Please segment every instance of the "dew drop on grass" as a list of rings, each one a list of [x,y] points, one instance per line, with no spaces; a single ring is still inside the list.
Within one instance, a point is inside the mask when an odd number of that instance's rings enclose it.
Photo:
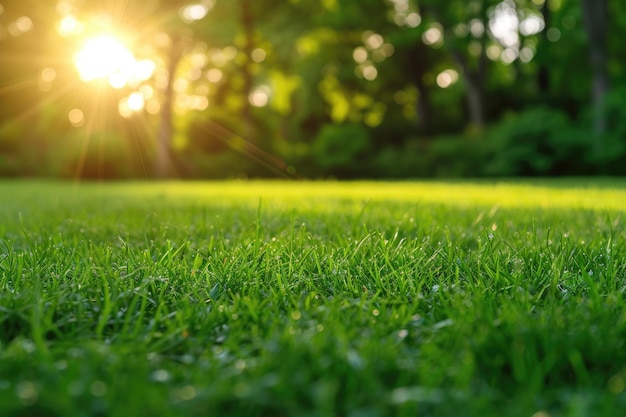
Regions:
[[[67,355],[73,358],[81,358],[85,356],[85,353],[83,349],[79,348],[70,348],[67,353],[69,354]]]
[[[195,358],[190,354],[185,354],[181,356],[180,355],[179,361],[185,364],[191,364],[195,362]]]
[[[241,398],[247,396],[249,391],[248,385],[244,383],[237,383],[233,388],[233,392],[236,396]]]
[[[80,396],[84,392],[85,386],[83,382],[84,381],[73,381],[73,382],[69,384],[68,389],[69,394],[76,397]]]
[[[176,390],[173,394],[176,399],[186,401],[192,400],[196,395],[196,391],[194,387],[190,385],[186,385]]]
[[[235,367],[238,371],[242,371],[245,370],[246,366],[246,361],[240,359],[235,362]]]
[[[16,394],[21,403],[25,405],[32,405],[37,401],[39,393],[37,387],[33,382],[29,381],[21,381],[16,387]]]
[[[164,369],[158,369],[153,372],[151,376],[151,380],[155,382],[166,382],[170,380],[171,378],[171,373]]]
[[[105,395],[107,391],[107,385],[102,381],[95,381],[91,384],[90,389],[91,394],[96,397],[101,397]]]
[[[607,387],[609,391],[616,395],[621,394],[624,390],[626,388],[626,384],[623,377],[619,374],[613,376],[608,380]]]
[[[36,346],[34,342],[28,339],[25,339],[21,341],[21,347],[25,353],[32,353],[36,351]]]
[[[352,349],[350,349],[347,353],[347,360],[350,365],[354,368],[356,369],[360,369],[363,367],[364,363],[363,359],[361,357],[358,352]]]

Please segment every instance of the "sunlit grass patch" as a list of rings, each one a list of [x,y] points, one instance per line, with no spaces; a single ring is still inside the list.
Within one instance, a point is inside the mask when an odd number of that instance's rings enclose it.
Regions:
[[[75,184],[51,182],[0,182],[0,415],[160,415],[422,415],[535,415],[618,415],[626,409],[625,383],[626,373],[626,319],[623,294],[626,287],[626,233],[622,222],[626,185],[622,180],[578,180],[538,182],[399,182],[234,182]]]

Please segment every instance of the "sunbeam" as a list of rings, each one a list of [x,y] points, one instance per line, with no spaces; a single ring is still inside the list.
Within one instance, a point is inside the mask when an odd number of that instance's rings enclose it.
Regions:
[[[214,50],[183,35],[187,29],[171,32],[168,28],[174,18],[180,19],[181,28],[205,17],[212,7],[210,2],[180,6],[166,5],[141,7],[127,1],[108,0],[100,3],[87,2],[79,7],[71,1],[57,1],[55,22],[48,33],[40,32],[42,16],[23,17],[19,22],[32,22],[22,37],[8,40],[13,46],[0,54],[0,60],[10,66],[29,69],[0,83],[0,97],[20,97],[15,107],[4,110],[10,114],[11,123],[0,125],[0,133],[17,138],[21,135],[40,138],[34,150],[45,159],[53,161],[48,174],[80,178],[147,177],[155,175],[155,169],[147,166],[158,164],[159,138],[166,133],[171,176],[185,175],[190,167],[187,162],[180,162],[186,147],[193,146],[186,134],[192,120],[206,121],[209,136],[259,166],[283,177],[295,178],[295,168],[264,148],[257,136],[264,136],[248,126],[238,129],[219,122],[211,116],[222,104],[212,104],[213,97],[226,79],[228,73],[217,67],[236,61],[239,53],[234,46],[223,46],[220,61],[203,74],[199,70],[213,57],[217,59]],[[249,94],[236,87],[237,70],[230,73],[235,85],[227,94],[234,100],[249,101]],[[55,127],[53,132],[44,130],[44,119]],[[19,45],[23,40],[36,47],[27,50]],[[250,100],[251,106],[258,106],[258,101]],[[235,106],[232,116],[240,112]],[[246,119],[245,124],[251,125],[251,119]],[[216,70],[220,72],[219,79],[215,77]]]

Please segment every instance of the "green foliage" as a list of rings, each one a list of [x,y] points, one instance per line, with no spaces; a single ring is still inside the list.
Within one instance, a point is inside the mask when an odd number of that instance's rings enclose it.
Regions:
[[[420,153],[415,149],[410,146],[399,147],[387,146],[376,153],[372,164],[373,171],[377,173],[381,178],[404,178],[421,177],[426,176],[426,170],[424,169],[423,158],[420,158]]]
[[[362,174],[366,172],[366,168],[364,164],[367,160],[371,144],[371,140],[369,130],[364,126],[357,124],[328,124],[323,126],[315,139],[312,148],[312,154],[322,171],[327,174],[335,174],[344,176],[348,176]]]
[[[606,97],[603,110],[606,114],[607,128],[606,134],[602,137],[596,139],[601,142],[592,148],[592,152],[589,158],[592,164],[596,167],[596,171],[602,174],[621,175],[626,175],[626,87],[617,88]]]
[[[480,138],[470,138],[462,136],[455,136],[453,137],[439,137],[434,139],[427,150],[427,160],[430,167],[429,174],[435,177],[477,177],[484,175],[484,164],[485,160],[484,151],[484,141]]]
[[[377,153],[374,162],[374,169],[381,178],[440,178],[463,177],[478,177],[484,175],[483,169],[484,157],[481,153],[484,145],[482,141],[474,140],[461,136],[455,137],[435,137],[428,142],[416,139],[410,140],[402,147],[386,147]]]
[[[180,163],[180,172],[229,178],[240,172],[271,176],[275,172],[239,142],[207,139],[205,123],[214,122],[244,138],[279,165],[294,165],[312,176],[365,177],[520,175],[623,174],[626,156],[623,91],[616,87],[607,99],[608,128],[604,138],[591,134],[593,122],[590,100],[593,74],[606,72],[615,82],[623,78],[622,34],[626,25],[619,0],[585,2],[595,11],[607,4],[610,24],[596,26],[599,43],[590,38],[581,1],[423,0],[396,1],[232,0],[197,2],[182,0],[95,1],[47,2],[4,0],[0,14],[0,148],[0,176],[75,176],[77,166],[84,165],[86,177],[115,178],[153,175],[155,155],[169,154]],[[151,60],[156,67],[152,77],[114,89],[105,80],[83,83],[71,59],[86,37],[101,32],[116,34],[140,61]],[[603,45],[606,34],[606,57],[593,66],[587,49]],[[119,109],[134,92],[134,106],[147,106],[121,118]],[[497,31],[498,20],[521,23],[507,36]],[[72,109],[82,110],[85,119],[70,126],[67,116]],[[68,29],[77,28],[69,37],[57,32],[64,18]],[[108,140],[93,147],[92,137],[106,133]],[[489,134],[473,141],[470,129]],[[82,136],[83,143],[65,139]],[[161,143],[169,149],[156,152]],[[162,133],[170,140],[156,140]],[[537,102],[547,106],[535,110]]]
[[[490,147],[490,154],[487,160],[484,172],[490,175],[508,176],[521,175],[539,176],[584,173],[586,169],[585,153],[589,148],[590,133],[579,133],[572,126],[572,121],[561,111],[543,107],[539,107],[511,116],[498,125],[494,126],[487,134]]]

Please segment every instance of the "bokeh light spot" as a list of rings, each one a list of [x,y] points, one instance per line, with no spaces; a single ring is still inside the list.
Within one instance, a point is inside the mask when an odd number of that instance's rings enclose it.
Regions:
[[[72,8],[72,6],[69,2],[65,1],[59,1],[56,6],[56,10],[59,15],[63,16],[67,15],[71,12]]]
[[[456,37],[460,38],[464,38],[468,36],[469,32],[469,26],[463,23],[460,23],[455,26],[453,30]]]
[[[210,70],[207,73],[207,78],[210,82],[215,83],[217,83],[222,80],[223,76],[222,70],[216,69],[215,68]]]
[[[234,59],[237,56],[238,52],[237,48],[233,46],[226,46],[222,51],[222,52],[224,56],[227,61]]]
[[[417,13],[411,13],[406,16],[406,17],[405,21],[407,26],[412,28],[416,28],[420,25],[422,20],[420,15]]]
[[[22,16],[16,20],[16,23],[17,29],[23,33],[27,32],[33,29],[33,24],[32,20],[28,17],[26,16]]]
[[[83,24],[78,21],[75,17],[71,15],[67,15],[62,19],[57,28],[57,32],[63,37],[68,37],[72,35],[81,33],[84,28]]]
[[[487,47],[486,54],[489,59],[493,61],[499,60],[502,50],[498,45],[489,45],[491,46]]]
[[[128,98],[124,98],[119,101],[118,105],[118,109],[119,113],[122,117],[127,119],[132,117],[132,116],[134,112],[130,107]]]
[[[383,53],[385,57],[390,57],[395,53],[395,49],[393,45],[389,43],[385,43],[381,48],[381,50]]]
[[[9,34],[12,36],[16,37],[21,35],[22,33],[17,26],[17,24],[18,23],[14,22],[10,24],[9,25],[7,29]]]
[[[183,20],[188,23],[203,19],[208,13],[214,4],[214,0],[208,1],[205,0],[201,3],[196,4],[192,4],[182,8],[180,12],[180,15]]]
[[[384,39],[381,35],[376,33],[373,33],[366,37],[366,45],[370,50],[374,50],[380,48],[384,43]]]
[[[501,61],[505,64],[510,64],[516,60],[518,56],[518,50],[514,48],[507,48],[503,50],[500,57]]]
[[[148,100],[154,97],[154,89],[152,86],[146,85],[142,85],[139,91],[144,98],[144,99]]]
[[[375,80],[378,76],[378,70],[372,65],[366,65],[363,69],[363,76],[366,80],[371,81]]]
[[[353,58],[356,62],[360,64],[364,63],[367,59],[368,57],[368,53],[365,47],[359,46],[353,51]]]
[[[433,46],[440,45],[443,41],[443,33],[441,28],[437,25],[434,25],[428,29],[423,33],[422,38],[423,43],[427,45]]]
[[[478,41],[471,41],[468,46],[468,51],[471,56],[478,57],[481,55],[483,49],[483,45]]]
[[[527,63],[531,61],[534,58],[535,52],[532,48],[528,47],[523,47],[519,53],[519,58],[523,63]]]
[[[56,71],[52,68],[47,68],[43,69],[41,73],[41,79],[44,81],[49,82],[53,81],[56,77]]]
[[[473,19],[470,23],[470,30],[471,34],[475,37],[481,37],[484,33],[485,29],[484,25],[482,21],[478,19]]]
[[[122,73],[118,72],[110,75],[108,81],[109,81],[109,85],[115,89],[119,89],[123,88],[126,84],[127,80],[127,77]]]
[[[519,27],[519,32],[524,36],[528,36],[536,34],[540,32],[544,29],[545,25],[544,20],[538,16],[532,15],[526,18],[520,22]]]
[[[114,76],[114,80],[110,80],[113,87],[118,86],[124,77],[124,84],[130,79],[134,71],[136,60],[130,51],[118,40],[114,37],[109,35],[102,35],[87,40],[80,51],[75,56],[75,64],[80,76],[83,81],[87,81]]]
[[[147,113],[154,115],[158,114],[160,111],[160,107],[161,109],[160,103],[155,99],[150,99],[146,104],[145,108]]]
[[[267,54],[264,50],[260,48],[257,48],[252,51],[251,56],[251,57],[253,61],[258,63],[263,62],[266,58]]]
[[[263,107],[268,104],[270,95],[270,91],[269,87],[265,86],[261,86],[252,92],[249,96],[249,101],[253,106],[258,107]]]
[[[143,95],[139,92],[133,92],[128,98],[128,106],[131,110],[135,111],[139,111],[143,109],[145,103]]]
[[[559,29],[555,28],[549,28],[546,34],[547,39],[552,42],[557,42],[561,37],[561,33]]]
[[[183,78],[179,78],[174,81],[173,86],[174,91],[178,93],[184,93],[187,89],[189,85],[189,82],[185,79]]]
[[[68,116],[70,123],[75,127],[79,127],[83,125],[84,123],[84,116],[83,112],[79,109],[73,109],[69,112]]]
[[[458,81],[459,76],[457,71],[451,69],[447,69],[437,75],[436,82],[439,87],[444,89],[449,87]]]

